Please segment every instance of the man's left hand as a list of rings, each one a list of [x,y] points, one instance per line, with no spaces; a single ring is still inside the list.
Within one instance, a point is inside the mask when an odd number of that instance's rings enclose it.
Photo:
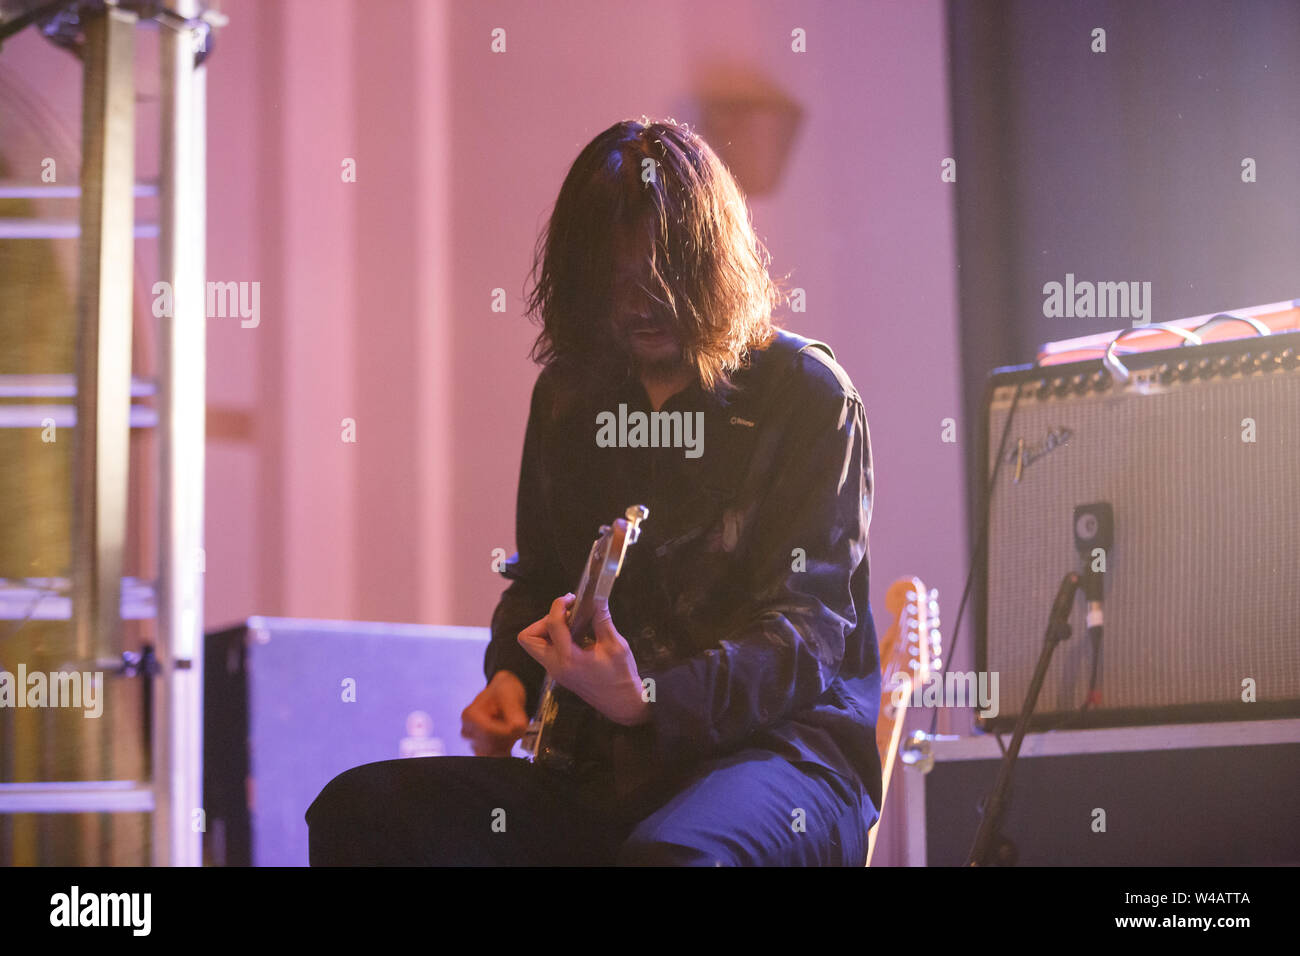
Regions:
[[[572,593],[554,600],[548,615],[519,633],[518,642],[547,672],[556,682],[576,694],[609,719],[624,726],[635,726],[649,721],[649,704],[642,698],[643,686],[631,649],[614,625],[608,607],[598,608],[594,616],[593,630],[596,640],[589,648],[583,648],[574,641],[566,622],[566,612],[575,599]]]

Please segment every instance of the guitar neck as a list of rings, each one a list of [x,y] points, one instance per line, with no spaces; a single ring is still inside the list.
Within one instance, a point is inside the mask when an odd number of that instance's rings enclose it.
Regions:
[[[886,606],[895,619],[880,642],[882,681],[881,707],[876,727],[876,738],[882,766],[882,815],[884,798],[888,794],[900,747],[908,706],[915,688],[929,678],[932,669],[940,665],[936,593],[927,590],[921,579],[913,577],[897,580],[887,592]],[[870,831],[868,846],[868,866],[874,853],[878,825]]]

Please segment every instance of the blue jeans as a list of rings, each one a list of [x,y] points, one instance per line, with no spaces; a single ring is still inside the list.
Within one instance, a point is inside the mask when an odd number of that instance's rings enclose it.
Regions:
[[[806,865],[861,866],[865,859],[868,829],[877,814],[853,782],[816,765],[793,763],[769,751],[749,748],[697,766],[666,794],[632,805],[613,799],[611,782],[600,778],[575,779],[513,758],[441,757],[388,760],[351,769],[330,782],[307,811],[311,865],[351,865]]]

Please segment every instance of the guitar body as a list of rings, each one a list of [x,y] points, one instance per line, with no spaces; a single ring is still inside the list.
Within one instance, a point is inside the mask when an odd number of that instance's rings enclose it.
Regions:
[[[598,612],[607,607],[612,587],[620,572],[628,547],[638,540],[641,522],[648,517],[648,507],[635,505],[627,509],[624,517],[602,527],[591,549],[566,620],[575,643],[584,648],[594,642],[592,624]],[[578,706],[579,698],[557,685],[548,674],[544,682],[537,710],[523,738],[522,745],[528,760],[564,771],[573,769],[578,734],[585,711]]]

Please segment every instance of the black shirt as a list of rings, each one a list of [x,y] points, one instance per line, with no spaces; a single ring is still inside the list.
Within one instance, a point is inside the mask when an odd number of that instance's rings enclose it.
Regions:
[[[649,723],[625,729],[590,710],[582,739],[586,758],[608,771],[626,794],[661,785],[705,759],[746,747],[763,747],[795,761],[812,762],[847,779],[880,807],[881,770],[874,733],[881,699],[878,648],[868,600],[868,535],[873,489],[869,437],[862,399],[827,347],[781,330],[776,340],[731,377],[737,390],[724,399],[693,385],[670,398],[659,411],[693,416],[703,427],[691,447],[599,447],[597,415],[653,411],[639,380],[559,408],[553,370],[543,370],[534,389],[521,469],[517,516],[517,562],[494,616],[484,672],[511,669],[527,687],[529,713],[535,708],[544,671],[517,643],[518,632],[546,614],[553,599],[575,588],[597,530],[637,503],[650,508],[638,543],[631,546],[610,600],[612,620],[633,650],[641,677],[654,680]]]

